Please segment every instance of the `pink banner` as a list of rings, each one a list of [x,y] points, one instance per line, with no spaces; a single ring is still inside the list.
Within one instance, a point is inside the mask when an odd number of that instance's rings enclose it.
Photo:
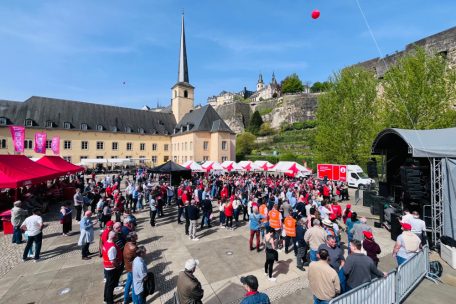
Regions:
[[[59,155],[60,153],[60,136],[54,136],[53,138],[52,136],[51,148],[54,155]]]
[[[46,152],[46,133],[45,133],[37,132],[39,133],[35,133],[35,145],[34,150],[36,153],[40,153],[45,154]]]
[[[24,152],[25,129],[25,127],[21,126],[20,126],[9,126],[12,137],[14,148],[15,152]]]

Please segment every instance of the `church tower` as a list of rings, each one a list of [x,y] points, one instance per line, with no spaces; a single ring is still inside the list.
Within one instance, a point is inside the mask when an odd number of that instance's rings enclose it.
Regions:
[[[259,78],[257,84],[257,91],[259,91],[264,88],[264,84],[262,74],[259,74]]]
[[[185,36],[184,19],[184,15],[182,15],[181,35],[180,42],[179,64],[178,67],[178,80],[176,84],[172,87],[172,112],[174,115],[177,123],[179,123],[183,116],[189,112],[194,109],[194,88],[189,82],[187,59]]]

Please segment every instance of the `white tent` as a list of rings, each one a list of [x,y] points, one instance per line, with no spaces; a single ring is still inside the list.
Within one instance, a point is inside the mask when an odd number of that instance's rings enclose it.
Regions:
[[[224,169],[224,170],[229,172],[234,171],[243,171],[243,169],[240,165],[233,161],[224,161],[221,165]]]
[[[82,165],[93,164],[106,164],[108,162],[107,159],[81,159],[81,163]]]
[[[205,172],[201,165],[191,160],[188,161],[181,165],[187,169],[191,169],[193,173],[194,172]]]
[[[243,171],[262,171],[262,169],[256,165],[251,161],[241,161],[238,163],[243,169]]]
[[[307,175],[311,175],[312,171],[299,164],[295,162],[289,161],[279,161],[275,166],[272,170],[273,170],[273,172],[289,174],[295,176],[298,174],[306,176]]]
[[[204,170],[208,172],[217,171],[224,171],[224,169],[220,164],[220,163],[212,161],[206,161],[201,165]]]
[[[264,161],[258,160],[253,162],[255,166],[259,167],[262,171],[274,171],[271,169],[275,166],[274,165],[267,161]]]

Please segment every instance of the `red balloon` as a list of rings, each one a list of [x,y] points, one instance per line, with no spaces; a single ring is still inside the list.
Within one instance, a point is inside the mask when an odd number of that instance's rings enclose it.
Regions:
[[[311,15],[313,19],[318,19],[320,16],[320,12],[319,10],[315,10],[311,13],[313,14]]]

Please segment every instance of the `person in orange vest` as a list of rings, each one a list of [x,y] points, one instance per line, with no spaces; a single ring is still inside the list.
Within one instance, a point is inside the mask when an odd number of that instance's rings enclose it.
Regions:
[[[296,219],[294,219],[291,215],[291,210],[290,213],[284,220],[283,224],[286,236],[285,237],[285,253],[288,254],[288,249],[290,244],[290,240],[291,240],[293,244],[293,249],[296,256],[297,254],[296,237]]]
[[[282,220],[282,215],[278,210],[278,205],[274,203],[272,210],[268,211],[269,226],[273,229],[275,230],[275,239],[278,240],[281,234]]]
[[[261,220],[261,244],[265,243],[264,242],[265,232],[269,226],[268,221],[268,210],[266,205],[263,201],[259,207],[259,214],[263,215],[263,217]]]

